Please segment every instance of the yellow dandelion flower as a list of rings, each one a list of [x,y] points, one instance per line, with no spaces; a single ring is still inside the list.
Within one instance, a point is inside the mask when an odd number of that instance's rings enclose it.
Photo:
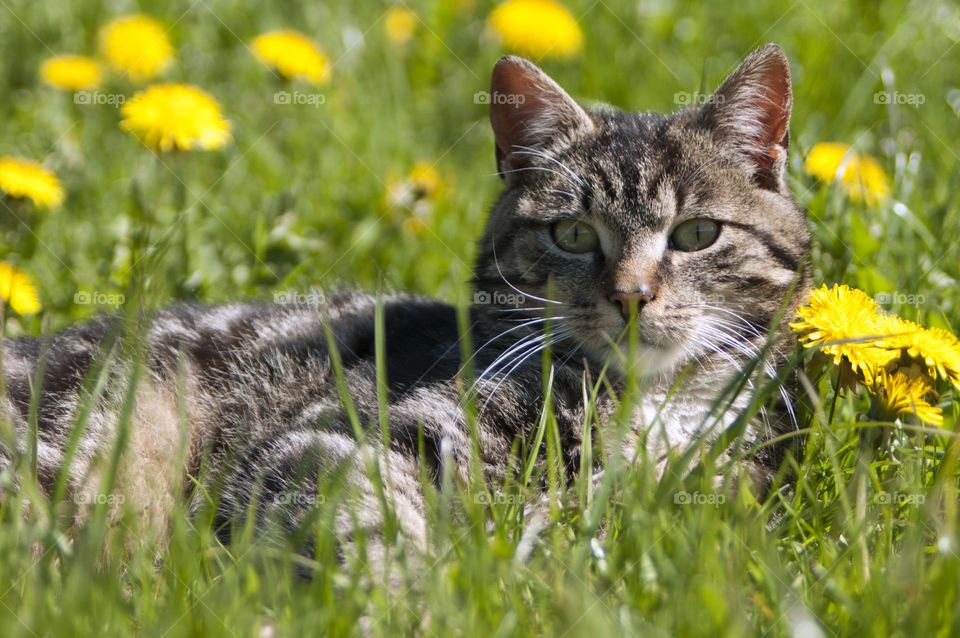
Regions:
[[[386,35],[389,41],[398,45],[403,45],[410,41],[413,37],[419,24],[419,20],[414,12],[403,6],[394,6],[389,9],[386,14],[384,20],[384,26]]]
[[[112,66],[126,74],[135,81],[146,81],[153,78],[169,66],[174,56],[174,49],[162,24],[149,16],[137,14],[116,18],[105,26],[100,35],[100,44],[102,53]]]
[[[881,348],[877,323],[879,308],[874,300],[861,291],[844,285],[834,285],[831,289],[824,285],[811,293],[807,304],[798,309],[799,321],[789,324],[797,334],[804,346],[809,348],[819,346],[822,353],[833,358],[834,363],[839,365],[844,357],[855,371],[865,371],[882,367],[899,357],[899,352]]]
[[[893,314],[878,313],[874,321],[876,334],[881,335],[880,344],[884,347],[890,349],[906,349],[912,341],[914,335],[925,330],[921,325]]]
[[[77,91],[95,88],[101,82],[101,66],[93,59],[85,56],[73,55],[59,55],[46,60],[41,64],[40,71],[41,79],[46,83],[56,88],[71,91]]]
[[[424,161],[416,163],[411,170],[409,178],[415,189],[415,194],[420,198],[433,198],[437,193],[440,186],[440,177],[438,172],[432,163]]]
[[[924,376],[912,377],[900,371],[890,373],[881,369],[869,390],[876,398],[881,418],[892,420],[901,415],[915,415],[923,422],[940,426],[943,422],[942,410],[928,401],[928,397],[934,395],[934,388]]]
[[[491,12],[488,22],[488,26],[506,48],[514,52],[536,58],[550,57],[567,58],[574,56],[581,50],[583,43],[583,35],[579,25],[567,8],[554,0],[506,0]]]
[[[215,99],[201,89],[191,85],[170,83],[151,86],[139,92],[123,104],[121,111],[123,117],[121,128],[139,136],[150,147],[160,151],[202,149],[206,150],[221,148],[231,139],[230,124],[223,116],[219,105]]]
[[[30,199],[37,207],[54,207],[60,205],[64,198],[64,191],[60,182],[56,175],[41,165],[31,160],[6,156],[0,158],[0,192],[10,197]]]
[[[23,315],[34,314],[41,309],[38,293],[27,276],[12,265],[6,262],[0,262],[0,302],[8,306],[18,314]]]
[[[960,341],[950,332],[941,328],[925,328],[913,322],[893,315],[879,317],[878,328],[881,334],[891,335],[882,339],[883,347],[904,351],[908,357],[916,360],[924,367],[931,378],[941,378],[949,381],[960,389]]]
[[[908,350],[909,354],[923,360],[931,374],[935,371],[939,377],[949,380],[954,386],[960,389],[960,343],[955,335],[943,328],[928,328],[914,336],[913,342]]]
[[[387,201],[390,206],[412,208],[421,203],[433,200],[439,192],[441,181],[439,174],[431,162],[420,161],[415,164],[405,179],[392,181],[387,188]]]
[[[265,33],[255,38],[252,43],[252,47],[257,56],[265,63],[277,69],[285,78],[292,79],[301,78],[318,85],[329,81],[331,70],[329,61],[316,44],[307,36],[295,30],[288,29]]]
[[[805,171],[810,174],[827,183],[834,182],[838,183],[852,200],[872,206],[886,199],[890,193],[889,181],[883,168],[875,159],[867,155],[858,154],[845,144],[836,142],[823,142],[815,145],[811,150],[804,164]]]
[[[833,182],[837,177],[837,173],[841,166],[853,159],[856,154],[849,145],[837,142],[822,142],[814,145],[804,163],[804,168],[806,172],[825,182]]]

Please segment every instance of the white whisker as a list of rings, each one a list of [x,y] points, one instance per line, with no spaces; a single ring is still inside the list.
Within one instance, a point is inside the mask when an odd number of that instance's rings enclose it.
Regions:
[[[765,335],[759,332],[754,324],[748,322],[735,312],[712,306],[708,306],[704,309],[720,311],[739,318],[740,322],[734,322],[718,317],[708,315],[707,322],[699,327],[708,335],[719,341],[721,345],[726,344],[752,360],[756,360],[761,363],[763,373],[771,379],[775,379],[777,375],[776,369],[770,361],[760,361],[762,353],[758,346],[744,338],[744,332],[754,337],[765,339]],[[778,384],[778,393],[783,401],[784,407],[795,429],[799,427],[794,408],[786,388],[782,384]],[[750,387],[754,389],[753,382],[748,380]],[[743,368],[737,366],[741,373]],[[765,409],[762,416],[766,416]]]
[[[510,374],[531,357],[558,342],[566,338],[572,334],[572,330],[568,330],[569,333],[559,337],[559,330],[556,335],[552,334],[548,334],[545,340],[523,354],[516,358],[516,362],[503,374],[501,379],[490,393],[479,412],[481,415],[486,409],[486,407],[495,396],[497,392],[505,381],[509,378]]]
[[[553,169],[537,166],[531,166],[527,167],[522,167],[498,172],[499,175],[505,175],[513,173],[529,171],[541,171],[559,176],[565,179],[570,179],[563,173]]]
[[[511,283],[504,274],[500,266],[496,250],[496,244],[495,233],[491,239],[491,244],[494,261],[496,268],[501,279],[512,289],[516,292],[522,295],[545,303],[566,306],[570,306],[571,304],[533,295],[532,293],[525,292]]]
[[[577,185],[583,187],[587,186],[585,181],[577,175],[567,166],[554,157],[541,150],[525,146],[516,145],[512,148],[521,149],[513,152],[517,154],[523,154],[544,159],[553,163],[560,167],[571,180]]]
[[[503,331],[490,339],[474,351],[473,355],[461,366],[460,373],[462,373],[468,364],[485,348],[497,340],[514,331],[553,319],[565,319],[565,317],[554,318],[550,317],[527,319],[522,323]]]
[[[512,358],[525,353],[528,348],[535,347],[548,339],[553,333],[535,333],[526,335],[506,350],[498,355],[495,360],[484,369],[471,386],[465,395],[465,398],[471,396],[479,386],[482,381],[489,377],[495,376],[497,370],[511,364]],[[562,329],[572,334],[572,328],[561,326]],[[559,329],[556,333],[560,333]]]

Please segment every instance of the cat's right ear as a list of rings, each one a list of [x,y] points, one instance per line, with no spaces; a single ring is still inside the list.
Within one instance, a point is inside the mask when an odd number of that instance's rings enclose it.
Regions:
[[[500,59],[494,67],[489,95],[490,117],[496,143],[496,155],[498,171],[504,179],[507,171],[522,168],[533,154],[552,145],[559,139],[574,139],[594,129],[593,120],[560,86],[532,62],[516,56],[507,56]]]
[[[694,121],[696,125],[709,130],[720,143],[742,157],[758,184],[768,189],[786,192],[785,176],[792,98],[789,63],[782,49],[774,44],[767,44],[749,55],[723,83],[697,115]]]

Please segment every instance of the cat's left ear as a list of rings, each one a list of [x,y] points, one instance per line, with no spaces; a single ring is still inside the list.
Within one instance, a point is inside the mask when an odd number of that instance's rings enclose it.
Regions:
[[[728,77],[695,117],[692,124],[709,130],[720,143],[740,155],[760,186],[771,190],[787,192],[784,180],[789,139],[788,129],[792,105],[792,96],[789,63],[782,49],[774,44],[768,44],[755,51]]]
[[[495,138],[498,170],[503,178],[509,170],[521,168],[530,161],[531,156],[562,140],[571,141],[590,132],[594,127],[592,119],[557,83],[532,62],[516,56],[506,56],[499,60],[493,70],[488,101],[490,105],[490,118]]]

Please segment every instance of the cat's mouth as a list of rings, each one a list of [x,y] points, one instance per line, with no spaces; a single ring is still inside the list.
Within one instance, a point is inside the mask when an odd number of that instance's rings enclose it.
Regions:
[[[704,355],[698,346],[696,318],[677,311],[675,307],[653,303],[645,305],[641,312],[625,317],[615,305],[591,304],[559,322],[560,330],[567,351],[579,351],[600,368],[605,367],[619,377],[631,372],[641,378],[670,376]]]

